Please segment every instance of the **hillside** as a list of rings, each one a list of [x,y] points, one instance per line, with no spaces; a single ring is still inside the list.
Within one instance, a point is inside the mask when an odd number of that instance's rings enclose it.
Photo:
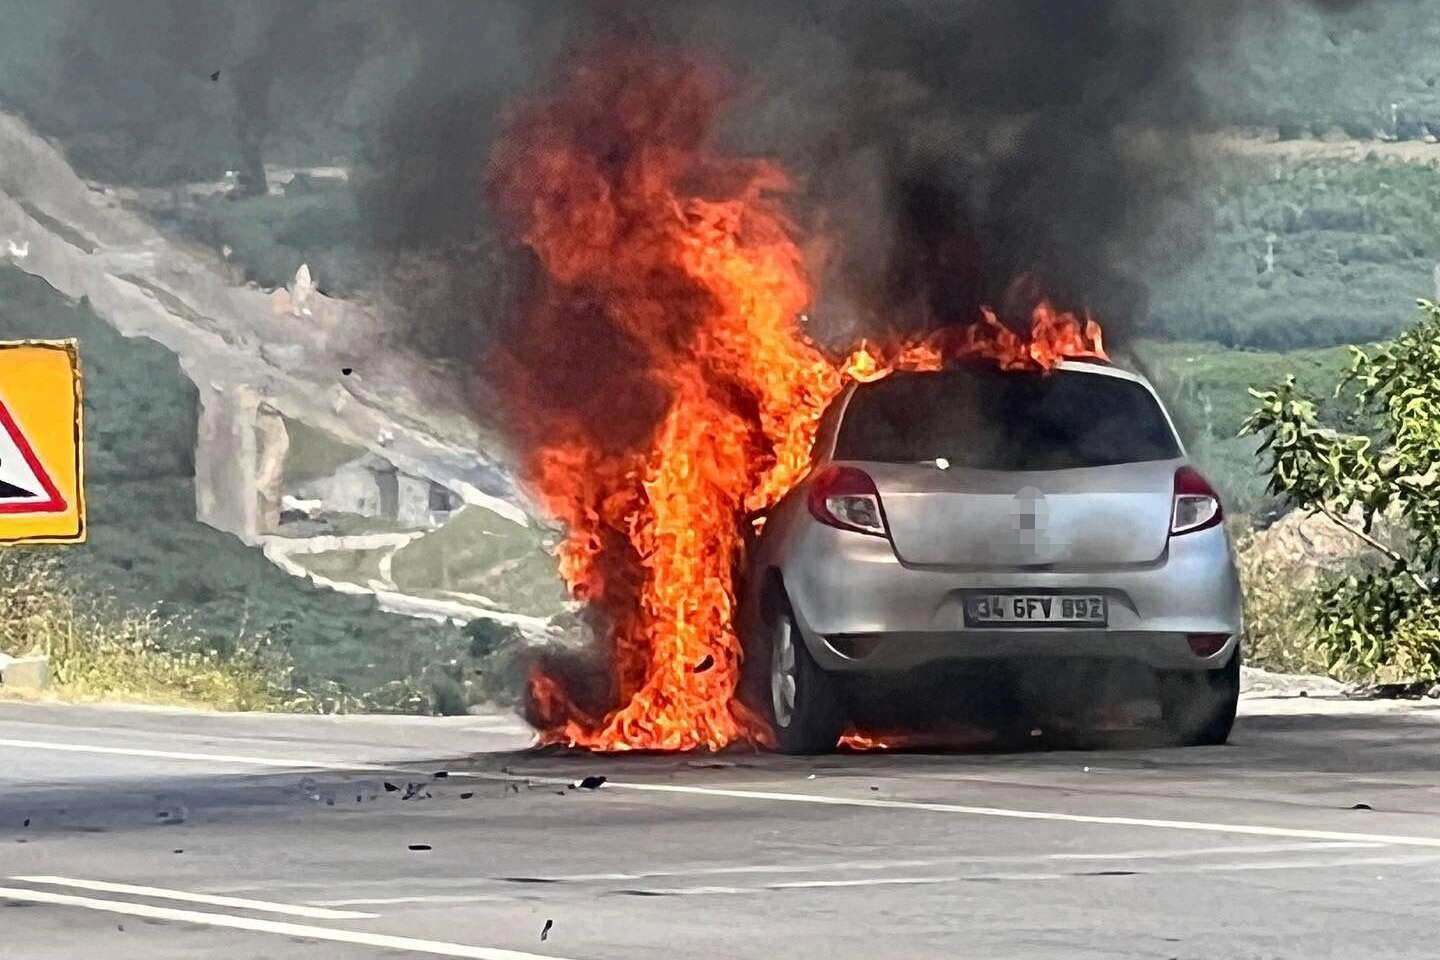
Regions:
[[[360,696],[396,679],[421,678],[431,664],[466,657],[467,642],[457,627],[382,613],[375,601],[318,588],[286,574],[233,536],[196,522],[193,451],[198,402],[196,389],[182,373],[174,355],[150,340],[122,338],[84,302],[72,303],[41,280],[0,263],[0,338],[79,337],[86,385],[87,498],[90,516],[88,543],[65,548],[28,548],[58,556],[68,574],[126,608],[183,615],[222,648],[240,634],[267,635],[288,651],[296,664],[296,686],[323,690],[335,683]]]
[[[1440,261],[1440,172],[1432,159],[1415,162],[1382,158],[1369,151],[1358,159],[1217,155],[1201,200],[1212,231],[1202,257],[1155,283],[1148,330],[1153,335],[1182,340],[1211,340],[1228,347],[1283,350],[1368,342],[1388,337],[1411,320],[1414,297],[1435,297],[1437,265]]]

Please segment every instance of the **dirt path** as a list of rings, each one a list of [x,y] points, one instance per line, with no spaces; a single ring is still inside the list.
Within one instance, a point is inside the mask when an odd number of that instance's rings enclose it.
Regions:
[[[1360,161],[1373,154],[1379,158],[1414,163],[1440,164],[1440,144],[1415,141],[1342,140],[1332,141],[1311,139],[1273,140],[1242,136],[1234,133],[1203,135],[1199,141],[1215,151],[1257,157],[1312,159],[1345,159]]]

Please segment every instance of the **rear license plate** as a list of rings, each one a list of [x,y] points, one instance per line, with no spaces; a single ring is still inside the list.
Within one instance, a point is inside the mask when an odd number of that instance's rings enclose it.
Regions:
[[[983,593],[967,595],[964,606],[966,626],[1030,626],[1053,625],[1080,626],[1106,626],[1108,622],[1108,605],[1105,596],[1074,594],[1004,594]]]

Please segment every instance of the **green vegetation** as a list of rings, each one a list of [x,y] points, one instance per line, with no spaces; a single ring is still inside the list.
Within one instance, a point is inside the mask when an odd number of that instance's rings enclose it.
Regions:
[[[508,606],[518,610],[554,615],[561,612],[568,597],[550,554],[539,548],[543,541],[534,529],[519,527],[482,510],[465,510],[453,518],[445,527],[396,551],[391,570],[395,583],[406,592],[425,593],[428,585],[442,584],[444,590],[476,595],[489,591],[505,598]]]
[[[218,251],[229,246],[232,260],[242,266],[245,279],[270,289],[290,284],[299,265],[307,262],[320,288],[331,295],[347,295],[373,287],[377,273],[368,254],[363,251],[362,224],[354,191],[347,182],[323,181],[297,176],[283,195],[234,200],[220,195],[202,199],[196,206],[181,208],[173,223],[184,234]]]
[[[1315,641],[1314,617],[1315,587],[1310,573],[1278,560],[1267,558],[1249,549],[1254,533],[1243,528],[1236,531],[1239,567],[1245,602],[1245,658],[1248,665],[1283,673],[1323,674],[1335,671]]]
[[[290,667],[287,656],[274,648],[267,636],[240,632],[219,644],[209,634],[195,629],[187,620],[154,609],[126,610],[94,594],[64,572],[57,558],[36,548],[10,548],[0,552],[0,652],[23,655],[40,652],[49,656],[55,692],[68,699],[119,699],[243,710],[272,709],[283,705],[290,695]]]
[[[1362,139],[1384,134],[1413,140],[1428,131],[1440,132],[1440,24],[1427,0],[1389,0],[1374,4],[1349,4],[1349,11],[1334,3],[1256,4],[1226,40],[1226,56],[1209,65],[1200,79],[1218,119],[1235,124],[1278,126],[1285,137],[1322,137],[1337,132]]]
[[[1302,509],[1320,512],[1373,548],[1367,563],[1338,577],[1327,578],[1318,590],[1315,611],[1315,639],[1331,664],[1372,673],[1391,668],[1409,676],[1433,677],[1440,673],[1440,450],[1440,306],[1422,300],[1422,320],[1391,342],[1369,352],[1356,349],[1340,385],[1354,387],[1359,412],[1372,427],[1363,434],[1344,433],[1319,425],[1318,404],[1289,377],[1277,389],[1253,392],[1258,407],[1244,425],[1245,432],[1262,438],[1261,451],[1268,454],[1269,489]]]
[[[1432,293],[1433,273],[1440,258],[1440,173],[1432,165],[1371,158],[1358,162],[1340,159],[1267,159],[1228,157],[1217,160],[1207,198],[1215,238],[1192,266],[1158,285],[1154,297],[1148,333],[1168,339],[1209,340],[1231,347],[1283,350],[1372,342],[1395,335],[1408,321],[1404,298]]]
[[[1277,512],[1281,505],[1266,493],[1266,482],[1257,465],[1255,439],[1239,437],[1240,429],[1252,406],[1247,392],[1253,385],[1273,380],[1278,375],[1292,375],[1303,388],[1319,393],[1333,386],[1349,355],[1342,347],[1286,352],[1236,350],[1208,342],[1143,340],[1136,345],[1136,355],[1170,409],[1192,455],[1206,475],[1218,486],[1232,512],[1263,515]],[[1322,419],[1337,424],[1345,423],[1350,408],[1331,398],[1321,408]]]

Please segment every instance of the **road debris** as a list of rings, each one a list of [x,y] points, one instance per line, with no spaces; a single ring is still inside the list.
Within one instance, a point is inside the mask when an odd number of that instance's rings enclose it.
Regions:
[[[553,927],[553,919],[547,918],[545,922],[539,937],[540,941],[546,941],[550,932]]]
[[[571,785],[571,789],[597,790],[607,782],[607,777],[602,775],[588,775],[579,781]]]
[[[419,852],[430,851],[434,848],[429,844],[421,843],[413,843],[408,845],[408,850]]]
[[[438,771],[433,774],[433,779],[443,779],[449,777],[449,771]]]
[[[396,792],[400,790],[399,786],[387,781],[383,785],[386,792]]]
[[[1363,810],[1367,811],[1373,809],[1372,806],[1366,803],[1357,803],[1351,806],[1351,810]]]
[[[459,799],[466,800],[473,798],[475,794],[472,792],[464,792],[459,795]]]
[[[404,793],[400,800],[404,801],[430,799],[431,795],[425,785],[420,783],[407,783]]]

